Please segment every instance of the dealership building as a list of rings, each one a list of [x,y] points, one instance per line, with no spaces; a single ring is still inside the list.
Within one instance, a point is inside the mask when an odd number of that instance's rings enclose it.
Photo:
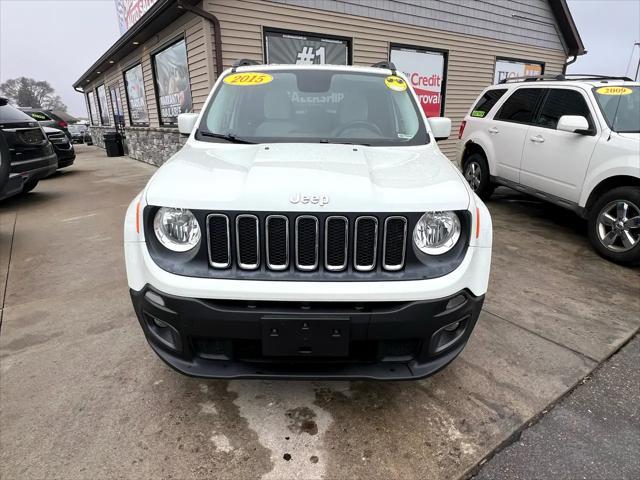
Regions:
[[[85,96],[95,143],[103,147],[102,135],[116,130],[122,134],[128,155],[139,160],[160,165],[177,151],[185,140],[177,131],[177,114],[185,112],[199,112],[218,75],[240,58],[275,64],[316,63],[368,66],[389,59],[407,75],[416,90],[426,115],[452,118],[454,133],[474,99],[483,88],[508,76],[564,72],[567,63],[584,54],[585,50],[565,0],[345,0],[116,0],[121,18],[122,37],[74,83],[74,88]],[[456,142],[455,135],[443,142],[439,146],[449,158],[454,159]]]

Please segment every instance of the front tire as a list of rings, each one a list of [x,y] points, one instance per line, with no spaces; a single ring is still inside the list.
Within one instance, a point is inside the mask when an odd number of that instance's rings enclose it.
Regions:
[[[640,188],[635,185],[615,188],[599,197],[590,209],[588,217],[588,233],[590,242],[596,251],[603,257],[616,263],[628,265],[640,264]]]
[[[463,174],[473,191],[483,200],[488,200],[495,190],[495,186],[491,184],[488,164],[485,157],[479,153],[474,153],[465,159],[463,166]]]

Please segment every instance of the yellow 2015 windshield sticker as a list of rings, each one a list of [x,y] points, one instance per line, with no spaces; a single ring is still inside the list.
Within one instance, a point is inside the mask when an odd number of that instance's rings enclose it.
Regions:
[[[634,91],[630,88],[615,86],[609,86],[605,87],[601,87],[596,90],[596,93],[603,95],[626,95],[630,94]]]
[[[407,90],[407,84],[403,79],[399,77],[394,75],[390,75],[385,78],[385,83],[388,88],[394,91],[399,91],[399,92]]]
[[[241,73],[236,73],[228,75],[224,78],[223,82],[230,85],[243,86],[248,86],[261,85],[269,83],[273,80],[272,76],[266,73],[250,72],[245,72]]]

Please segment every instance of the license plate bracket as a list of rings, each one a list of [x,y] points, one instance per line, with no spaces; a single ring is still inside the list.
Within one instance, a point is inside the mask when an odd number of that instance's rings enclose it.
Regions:
[[[349,328],[350,322],[349,317],[334,316],[330,317],[319,317],[307,318],[291,316],[266,316],[261,319],[262,339],[262,352],[264,356],[322,357],[336,357],[347,356],[349,352]]]

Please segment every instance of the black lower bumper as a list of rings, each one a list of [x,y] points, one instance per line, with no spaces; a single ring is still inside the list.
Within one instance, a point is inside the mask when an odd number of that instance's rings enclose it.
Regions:
[[[429,301],[395,302],[263,302],[202,300],[167,295],[149,287],[139,292],[131,290],[133,305],[148,342],[161,359],[179,372],[192,376],[213,378],[362,379],[391,380],[419,379],[433,374],[447,365],[462,351],[474,327],[485,296],[476,297],[464,290],[450,297]]]

